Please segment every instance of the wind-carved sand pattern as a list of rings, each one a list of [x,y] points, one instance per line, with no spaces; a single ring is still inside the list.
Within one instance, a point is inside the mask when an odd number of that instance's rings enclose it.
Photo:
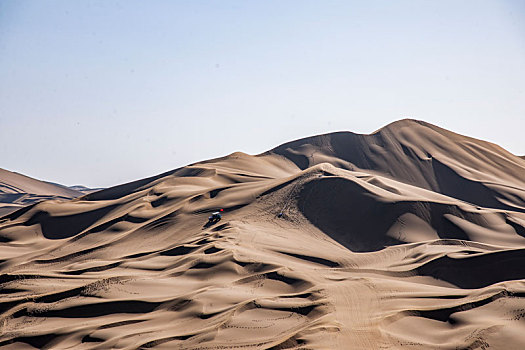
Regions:
[[[73,200],[50,200],[20,209],[0,219],[0,347],[8,349],[353,349],[517,349],[525,347],[525,160],[489,143],[461,136],[422,122],[404,119],[368,135],[337,133],[294,141],[255,157],[241,153],[194,164],[154,177],[92,193]],[[223,207],[223,220],[206,226],[208,214]]]

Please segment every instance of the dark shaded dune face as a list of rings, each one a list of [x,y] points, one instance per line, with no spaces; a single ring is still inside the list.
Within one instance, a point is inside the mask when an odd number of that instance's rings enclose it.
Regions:
[[[461,288],[473,289],[486,287],[501,282],[513,280],[519,280],[525,278],[525,250],[523,249],[484,253],[467,256],[453,257],[455,256],[443,256],[428,262],[421,266],[417,270],[418,274],[432,277],[446,281]],[[525,296],[522,292],[521,297]]]
[[[39,224],[45,238],[52,239],[60,239],[69,238],[75,236],[110,212],[111,210],[115,209],[116,205],[111,205],[106,207],[71,215],[53,216],[44,211],[36,211],[23,225],[29,226]]]
[[[353,251],[360,252],[375,251],[383,248],[388,245],[394,245],[402,242],[386,236],[386,233],[396,220],[400,213],[387,210],[389,206],[379,202],[353,181],[342,178],[327,178],[315,179],[305,184],[300,193],[297,206],[307,219],[333,239]],[[380,221],[374,218],[381,218]]]
[[[285,144],[275,148],[271,152],[287,157],[303,170],[321,162],[328,162],[332,164],[349,170],[366,169],[412,184],[431,189],[436,183],[432,181],[433,173],[428,152],[417,152],[387,131],[383,131],[370,135],[364,135],[347,132],[342,132],[308,138]],[[324,155],[324,157],[316,157],[316,155]]]
[[[519,207],[524,204],[522,198],[516,198],[515,202],[519,206],[514,206],[504,203],[499,199],[501,195],[495,190],[488,187],[481,182],[470,180],[461,176],[451,168],[436,159],[432,159],[432,165],[436,181],[441,193],[482,207],[493,208],[505,210],[513,210],[525,212],[525,210]]]
[[[452,216],[482,227],[486,225],[487,221],[483,215],[465,211],[457,205],[413,200],[392,201],[370,192],[354,181],[339,177],[321,177],[309,181],[302,187],[298,200],[298,208],[310,222],[335,240],[354,252],[367,252],[376,251],[389,246],[405,243],[402,232],[397,238],[389,235],[391,229],[396,222],[403,222],[402,215],[411,214],[419,218],[435,231],[440,238],[446,239],[469,240],[469,234],[462,228],[454,224],[447,216]]]

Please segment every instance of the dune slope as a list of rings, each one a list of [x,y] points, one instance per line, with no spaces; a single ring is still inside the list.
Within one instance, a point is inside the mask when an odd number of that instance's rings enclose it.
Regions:
[[[21,174],[0,168],[0,216],[5,215],[29,204],[44,200],[55,199],[71,199],[83,195],[85,192],[57,184],[38,180]]]
[[[156,176],[92,193],[69,201],[50,200],[27,206],[0,219],[0,344],[1,348],[120,349],[154,348],[177,349],[489,349],[518,349],[524,347],[525,267],[525,161],[493,144],[462,136],[423,122],[406,119],[389,125],[368,136],[341,132],[289,142],[256,157],[240,153],[194,164]],[[220,208],[224,209],[221,222],[207,224],[207,216]]]

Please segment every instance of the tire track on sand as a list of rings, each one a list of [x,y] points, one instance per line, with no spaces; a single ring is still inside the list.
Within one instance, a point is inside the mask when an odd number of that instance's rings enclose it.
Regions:
[[[379,310],[379,300],[378,291],[368,279],[360,278],[349,277],[336,283],[331,282],[323,286],[334,300],[336,321],[341,324],[341,330],[337,335],[336,343],[338,349],[344,349],[348,348],[357,349],[377,349],[381,348],[381,336],[376,316]]]

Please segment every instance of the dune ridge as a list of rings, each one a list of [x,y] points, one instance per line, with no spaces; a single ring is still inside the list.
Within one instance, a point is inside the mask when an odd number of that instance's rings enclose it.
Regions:
[[[92,192],[99,189],[90,189],[84,186],[75,186],[69,187],[54,183],[38,180],[19,173],[13,172],[0,168],[0,216],[3,216],[30,204],[45,200],[56,199],[63,199],[67,200],[81,196],[84,194]]]
[[[421,121],[401,120],[366,136],[347,132],[320,135],[286,143],[255,157],[239,152],[220,158],[199,162],[152,177],[98,191],[69,201],[51,200],[33,204],[0,218],[0,348],[94,349],[179,349],[518,349],[525,346],[523,319],[525,300],[525,160],[493,144],[457,134]],[[224,208],[222,221],[207,225],[209,213]]]

